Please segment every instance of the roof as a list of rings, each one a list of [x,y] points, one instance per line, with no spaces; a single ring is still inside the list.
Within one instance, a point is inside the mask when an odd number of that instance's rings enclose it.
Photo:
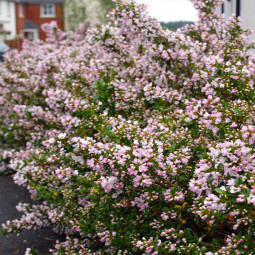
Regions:
[[[23,26],[24,31],[26,29],[39,29],[39,26],[38,26],[34,23],[31,21],[27,19],[24,21],[24,28]]]
[[[19,3],[30,4],[34,4],[49,3],[63,3],[63,0],[17,0],[15,1]]]

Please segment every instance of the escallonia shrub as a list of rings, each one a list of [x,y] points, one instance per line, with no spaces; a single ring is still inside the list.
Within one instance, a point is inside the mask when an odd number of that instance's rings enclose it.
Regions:
[[[109,23],[100,27],[83,24],[75,33],[59,31],[54,23],[43,26],[48,35],[46,42],[26,42],[21,52],[12,52],[8,54],[2,68],[0,100],[2,164],[15,171],[14,182],[28,188],[32,198],[41,202],[32,206],[20,203],[16,208],[24,214],[20,219],[3,224],[1,232],[5,234],[24,230],[52,227],[55,231],[66,234],[66,240],[57,243],[51,252],[56,255],[89,254],[216,254],[253,254],[255,242],[255,113],[254,98],[255,60],[248,37],[251,32],[242,30],[239,18],[231,17],[226,21],[214,11],[220,0],[192,0],[193,4],[200,12],[200,19],[196,24],[187,26],[174,32],[163,30],[158,22],[148,16],[143,5],[118,1],[115,8],[109,15]],[[32,250],[28,249],[26,254],[33,254]]]

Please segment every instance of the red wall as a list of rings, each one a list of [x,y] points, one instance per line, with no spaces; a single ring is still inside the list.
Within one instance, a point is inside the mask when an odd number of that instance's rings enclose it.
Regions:
[[[24,22],[25,18],[23,18],[19,16],[19,5],[20,4],[16,3],[16,15],[17,35],[20,35],[21,33],[22,28],[23,30]],[[23,15],[24,13],[24,7],[23,9]],[[25,17],[25,15],[23,16]]]
[[[64,20],[63,5],[61,4],[55,4],[55,17],[51,18],[45,17],[40,17],[40,4],[23,4],[23,16],[25,17],[20,17],[19,14],[19,5],[20,4],[16,3],[16,10],[17,30],[17,34],[20,35],[23,28],[25,19],[29,19],[41,28],[41,24],[48,23],[52,21],[56,21],[59,28],[63,30],[64,28]],[[46,36],[44,32],[40,29],[39,32],[39,39],[44,40]]]

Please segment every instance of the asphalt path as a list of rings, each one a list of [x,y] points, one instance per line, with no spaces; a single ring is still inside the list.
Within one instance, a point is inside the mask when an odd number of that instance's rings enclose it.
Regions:
[[[63,237],[59,236],[47,228],[42,230],[33,230],[25,231],[18,235],[16,234],[11,234],[7,236],[0,235],[0,255],[24,255],[26,248],[33,248],[39,251],[39,255],[46,255],[50,254],[49,249],[54,247],[56,240],[63,239]],[[23,215],[16,210],[16,205],[20,202],[28,203],[32,204],[28,191],[24,188],[22,188],[15,184],[14,183],[11,176],[0,176],[0,226],[8,220],[19,219]]]

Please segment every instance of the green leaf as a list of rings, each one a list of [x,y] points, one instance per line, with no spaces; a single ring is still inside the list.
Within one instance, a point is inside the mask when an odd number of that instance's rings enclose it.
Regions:
[[[0,234],[6,235],[7,234],[7,230],[5,229],[1,229],[0,232]]]
[[[209,182],[212,183],[214,179],[213,176],[214,175],[210,175],[208,179]]]
[[[242,183],[243,185],[243,179],[242,181],[241,177],[237,177],[239,178],[235,179],[235,183],[237,187],[241,185]]]
[[[220,194],[223,194],[224,190],[223,190],[219,188],[215,188],[215,191]]]

